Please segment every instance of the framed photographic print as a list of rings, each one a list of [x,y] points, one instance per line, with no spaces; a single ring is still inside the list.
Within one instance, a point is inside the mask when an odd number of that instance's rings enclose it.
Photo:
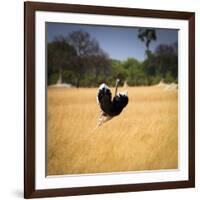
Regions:
[[[24,153],[25,157],[24,168],[24,198],[31,198],[78,195],[151,190],[195,187],[195,14],[191,12],[182,12],[138,9],[65,4],[32,2],[25,2],[25,128]]]

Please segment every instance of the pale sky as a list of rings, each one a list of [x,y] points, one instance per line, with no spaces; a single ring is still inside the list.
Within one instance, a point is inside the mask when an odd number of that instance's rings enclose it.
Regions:
[[[57,36],[61,35],[65,37],[66,36],[73,31],[81,30],[89,33],[91,37],[96,39],[99,43],[100,47],[109,54],[110,58],[120,60],[124,60],[129,57],[133,57],[141,61],[145,59],[145,49],[146,51],[145,43],[138,39],[137,34],[138,36],[138,27],[121,27],[107,26],[85,25],[74,24],[56,23],[47,23],[47,41],[50,42]],[[178,41],[178,30],[174,29],[156,29],[157,40],[150,43],[150,50],[154,51],[156,47],[160,44],[170,44]]]

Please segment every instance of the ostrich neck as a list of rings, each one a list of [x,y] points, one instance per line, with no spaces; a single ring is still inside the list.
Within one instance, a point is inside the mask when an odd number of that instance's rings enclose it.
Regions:
[[[118,80],[116,83],[115,93],[115,97],[117,94],[118,84]]]

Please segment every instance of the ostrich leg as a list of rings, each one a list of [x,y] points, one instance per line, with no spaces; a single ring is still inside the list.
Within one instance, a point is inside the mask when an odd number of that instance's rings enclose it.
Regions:
[[[111,119],[113,118],[107,115],[102,111],[101,111],[98,124],[97,126],[99,127],[104,123],[110,120]]]
[[[103,124],[103,120],[104,114],[102,110],[100,113],[98,124],[97,126],[99,127],[100,126]]]

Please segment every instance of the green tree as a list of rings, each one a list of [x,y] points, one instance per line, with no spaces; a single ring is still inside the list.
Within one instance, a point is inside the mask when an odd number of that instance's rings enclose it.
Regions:
[[[121,84],[126,80],[127,74],[127,70],[124,68],[123,63],[123,62],[116,60],[113,59],[111,62],[112,66],[110,77],[110,82],[112,86],[114,86],[117,78],[121,79],[120,80],[120,84]]]
[[[149,48],[151,41],[155,40],[157,39],[156,35],[156,31],[154,29],[144,28],[140,28],[138,31],[138,37],[143,43],[144,41],[147,51],[148,52],[149,52]]]
[[[84,76],[88,78],[86,79],[90,79],[90,83],[95,86],[97,86],[102,82],[107,82],[109,76],[111,72],[111,62],[108,54],[106,53],[101,49],[99,49],[96,53],[88,57],[87,68],[87,76]],[[88,73],[91,77],[90,78],[88,77]]]
[[[48,84],[54,84],[59,81],[59,83],[67,82],[77,86],[97,86],[98,83],[102,81],[106,81],[105,78],[110,76],[110,72],[111,66],[110,62],[109,55],[102,50],[99,45],[97,41],[89,35],[89,33],[78,30],[80,31],[71,32],[67,37],[61,36],[55,38],[52,42],[48,43],[48,51],[47,55],[48,65]]]
[[[90,34],[81,30],[77,31],[75,31],[69,34],[68,38],[67,38],[70,45],[75,49],[76,53],[76,57],[73,62],[74,72],[76,76],[76,87],[79,87],[81,79],[83,78],[88,66],[90,65],[91,57],[94,56],[98,55],[100,48],[98,43],[95,39],[91,38]]]
[[[172,82],[172,78],[175,82],[177,80],[178,76],[178,47],[177,43],[175,43],[170,45],[162,44],[157,47],[155,51],[156,64],[159,71],[162,76],[163,80],[164,79],[166,78],[167,80]],[[167,79],[166,77],[167,75]]]
[[[143,64],[134,58],[128,58],[127,60],[123,62],[123,66],[127,71],[128,77],[127,75],[127,80],[128,84],[133,86],[142,85],[146,85],[147,83],[146,77],[144,69]]]
[[[47,55],[48,69],[48,84],[54,84],[58,81],[58,77],[60,79],[60,83],[64,82],[63,81],[63,71],[68,68],[69,68],[73,59],[76,55],[75,49],[71,46],[68,44],[67,39],[62,36],[60,36],[53,39],[55,40],[49,43],[48,44],[48,51]]]

